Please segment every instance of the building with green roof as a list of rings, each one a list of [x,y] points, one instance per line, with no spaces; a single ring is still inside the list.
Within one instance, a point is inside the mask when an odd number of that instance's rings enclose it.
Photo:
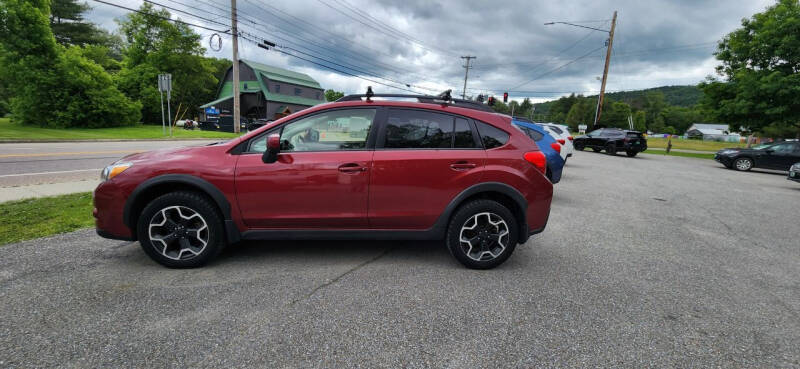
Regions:
[[[240,110],[243,117],[266,119],[275,119],[324,102],[324,91],[316,81],[308,75],[247,60],[240,60]],[[233,109],[233,95],[232,66],[226,73],[219,86],[216,99],[200,107],[204,112],[209,108],[215,108],[223,113],[231,113]]]

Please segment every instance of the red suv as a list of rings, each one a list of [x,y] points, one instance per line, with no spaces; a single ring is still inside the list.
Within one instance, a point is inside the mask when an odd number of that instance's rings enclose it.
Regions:
[[[236,139],[205,146],[153,151],[128,156],[103,169],[103,180],[94,193],[97,234],[110,239],[137,240],[149,257],[168,267],[197,267],[214,258],[228,244],[244,240],[287,239],[384,239],[444,240],[451,254],[467,267],[485,269],[497,266],[509,257],[517,244],[546,228],[552,195],[552,184],[544,177],[546,160],[533,141],[510,124],[510,117],[494,113],[482,104],[439,97],[370,94],[352,95],[290,115]],[[414,97],[417,101],[374,100],[370,97]]]

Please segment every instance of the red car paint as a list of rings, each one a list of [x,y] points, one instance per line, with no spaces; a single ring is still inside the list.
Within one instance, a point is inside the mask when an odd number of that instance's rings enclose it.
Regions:
[[[233,140],[208,146],[156,151],[131,155],[119,161],[134,163],[129,169],[98,186],[94,193],[97,233],[108,238],[135,240],[137,236],[135,230],[138,214],[148,201],[171,190],[188,189],[206,193],[216,201],[226,222],[227,240],[234,242],[249,231],[266,230],[396,230],[423,231],[431,228],[459,194],[471,186],[484,183],[499,183],[511,187],[524,197],[527,204],[525,219],[530,234],[543,230],[547,222],[552,194],[552,185],[534,165],[524,159],[526,153],[539,151],[532,140],[511,126],[509,116],[455,106],[401,101],[350,101],[319,105],[288,116]],[[504,145],[490,149],[407,150],[369,149],[357,151],[289,152],[280,153],[277,162],[265,164],[259,153],[237,153],[237,146],[283,124],[326,109],[363,106],[409,108],[448,113],[489,124],[506,132],[510,137]]]

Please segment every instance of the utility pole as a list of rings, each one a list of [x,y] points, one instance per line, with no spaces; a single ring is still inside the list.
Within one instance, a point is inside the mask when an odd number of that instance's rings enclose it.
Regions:
[[[465,69],[465,75],[464,86],[462,94],[462,99],[466,99],[466,90],[468,75],[468,70],[472,68],[470,65],[470,60],[477,58],[474,56],[462,56],[461,58],[466,60],[465,65],[463,66]]]
[[[232,68],[233,90],[233,129],[234,133],[240,133],[240,93],[239,70],[238,47],[238,36],[237,15],[236,0],[231,0],[231,20],[232,42],[232,47],[233,53],[232,58],[233,70]]]
[[[609,33],[608,45],[606,54],[604,71],[602,79],[601,88],[600,93],[598,97],[598,105],[596,110],[596,114],[594,124],[595,126],[598,123],[602,113],[603,102],[609,67],[612,50],[614,35],[617,16],[617,11],[614,11],[612,19],[611,27]]]

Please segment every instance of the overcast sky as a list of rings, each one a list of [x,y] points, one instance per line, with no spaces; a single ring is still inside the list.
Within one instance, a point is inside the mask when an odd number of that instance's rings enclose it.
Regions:
[[[696,1],[688,0],[654,1],[511,1],[496,2],[472,0],[441,2],[426,0],[238,0],[242,37],[255,41],[270,40],[287,52],[373,81],[347,75],[274,51],[265,51],[248,40],[240,40],[240,57],[307,73],[325,87],[350,93],[363,92],[369,84],[377,92],[404,92],[380,84],[387,84],[425,93],[451,88],[460,95],[464,80],[463,55],[476,56],[468,79],[467,94],[487,93],[497,95],[509,90],[512,98],[530,97],[535,101],[543,101],[571,93],[593,94],[599,92],[607,33],[560,24],[548,25],[543,23],[563,21],[601,29],[609,29],[613,10],[619,11],[607,91],[629,90],[668,85],[695,84],[714,72],[715,62],[712,54],[719,39],[740,25],[741,19],[763,10],[774,2],[765,0]],[[224,31],[230,25],[230,1],[210,0],[153,0],[159,4],[190,13],[172,12],[174,18]],[[105,28],[116,30],[115,18],[124,17],[128,11],[89,0],[93,9],[87,18]],[[213,31],[198,29],[209,56],[231,58],[231,38],[222,33],[222,50],[215,52],[207,46]],[[128,7],[138,7],[142,1],[107,0]]]

